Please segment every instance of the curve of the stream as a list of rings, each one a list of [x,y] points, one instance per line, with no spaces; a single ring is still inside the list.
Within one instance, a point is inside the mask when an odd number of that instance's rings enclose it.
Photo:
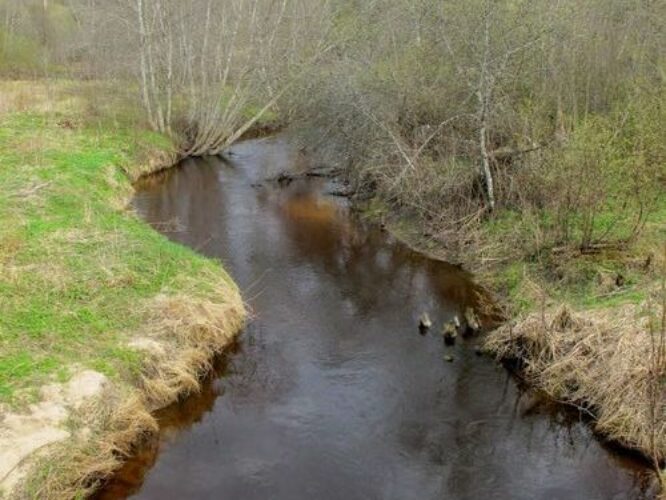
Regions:
[[[476,339],[460,339],[453,348],[443,345],[440,326],[475,301],[470,277],[456,268],[421,257],[379,231],[354,220],[341,199],[325,195],[329,185],[319,178],[277,183],[263,181],[285,170],[303,170],[305,160],[280,137],[245,142],[233,147],[229,163],[218,159],[189,160],[140,190],[134,204],[145,219],[174,240],[221,260],[241,287],[254,315],[238,343],[200,394],[159,414],[162,430],[159,441],[143,449],[102,493],[99,498],[184,499],[314,499],[318,500],[389,499],[620,499],[645,497],[646,467],[602,447],[576,413],[555,408],[520,387],[506,370],[474,351]],[[426,310],[435,324],[425,336],[418,333],[418,317]]]

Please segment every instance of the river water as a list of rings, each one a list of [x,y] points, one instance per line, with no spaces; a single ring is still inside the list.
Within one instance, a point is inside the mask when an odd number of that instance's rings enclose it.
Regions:
[[[440,333],[441,325],[475,302],[471,277],[452,266],[428,260],[412,252],[376,228],[368,227],[350,215],[343,199],[325,194],[332,187],[325,180],[309,178],[290,182],[262,182],[284,171],[300,171],[306,167],[306,160],[281,137],[243,142],[232,149],[230,162],[212,158],[187,161],[139,189],[134,205],[143,217],[170,238],[221,260],[240,286],[254,315],[246,330],[204,386],[202,393],[159,413],[162,435],[139,452],[98,497],[104,499],[132,497],[144,499],[419,499],[607,499],[646,498],[647,471],[643,464],[609,450],[593,437],[578,413],[556,407],[520,387],[510,374],[491,359],[476,354],[476,338],[459,339],[454,347],[446,347]],[[430,332],[422,336],[417,327],[419,316],[426,310],[435,323]]]

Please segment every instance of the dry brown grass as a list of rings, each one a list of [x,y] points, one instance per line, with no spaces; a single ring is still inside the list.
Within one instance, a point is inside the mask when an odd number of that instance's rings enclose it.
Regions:
[[[664,331],[662,324],[655,328],[656,322],[661,321],[659,309],[627,305],[623,307],[575,314],[565,306],[556,311],[533,313],[499,329],[488,336],[485,347],[501,359],[519,361],[526,378],[558,400],[577,406],[592,416],[594,429],[609,439],[641,452],[648,458],[661,462],[666,458],[666,358],[663,353]]]
[[[38,112],[42,113],[63,112],[70,112],[81,108],[82,100],[79,96],[66,92],[75,83],[58,81],[50,82],[46,80],[2,80],[0,84],[0,114],[18,112]]]
[[[245,316],[245,310],[239,295],[221,304],[203,300],[194,300],[186,296],[159,296],[147,306],[150,317],[148,338],[155,341],[152,349],[148,349],[140,384],[148,408],[153,409],[160,408],[174,401],[181,396],[196,392],[199,388],[199,381],[210,370],[212,359],[230,343],[242,324]]]
[[[152,438],[158,428],[152,412],[199,390],[202,378],[209,372],[213,358],[228,346],[242,325],[245,317],[245,309],[239,294],[230,297],[227,287],[221,291],[224,302],[217,303],[188,296],[158,296],[147,305],[147,337],[136,342],[135,347],[146,352],[138,388],[112,387],[103,396],[88,404],[71,417],[71,426],[76,430],[75,437],[62,445],[54,447],[38,461],[29,475],[30,480],[15,495],[20,498],[80,498],[90,496],[121,466],[123,462],[143,440]]]

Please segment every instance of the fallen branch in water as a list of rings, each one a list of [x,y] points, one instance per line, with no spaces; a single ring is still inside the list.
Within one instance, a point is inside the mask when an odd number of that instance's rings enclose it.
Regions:
[[[264,182],[269,183],[279,183],[292,182],[298,180],[309,178],[334,178],[342,174],[342,169],[338,168],[318,167],[302,172],[291,173],[289,172],[281,172],[275,176],[267,178]]]

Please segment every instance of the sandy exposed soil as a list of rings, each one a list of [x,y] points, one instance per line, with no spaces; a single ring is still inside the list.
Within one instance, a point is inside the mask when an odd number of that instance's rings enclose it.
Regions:
[[[39,403],[31,405],[26,413],[14,413],[4,412],[0,418],[0,492],[6,494],[19,484],[26,471],[30,457],[52,444],[68,439],[71,435],[66,426],[67,420],[72,410],[80,408],[82,404],[99,395],[108,384],[107,378],[100,373],[89,370],[78,372],[67,384],[54,384],[43,387],[40,392],[42,399]]]

